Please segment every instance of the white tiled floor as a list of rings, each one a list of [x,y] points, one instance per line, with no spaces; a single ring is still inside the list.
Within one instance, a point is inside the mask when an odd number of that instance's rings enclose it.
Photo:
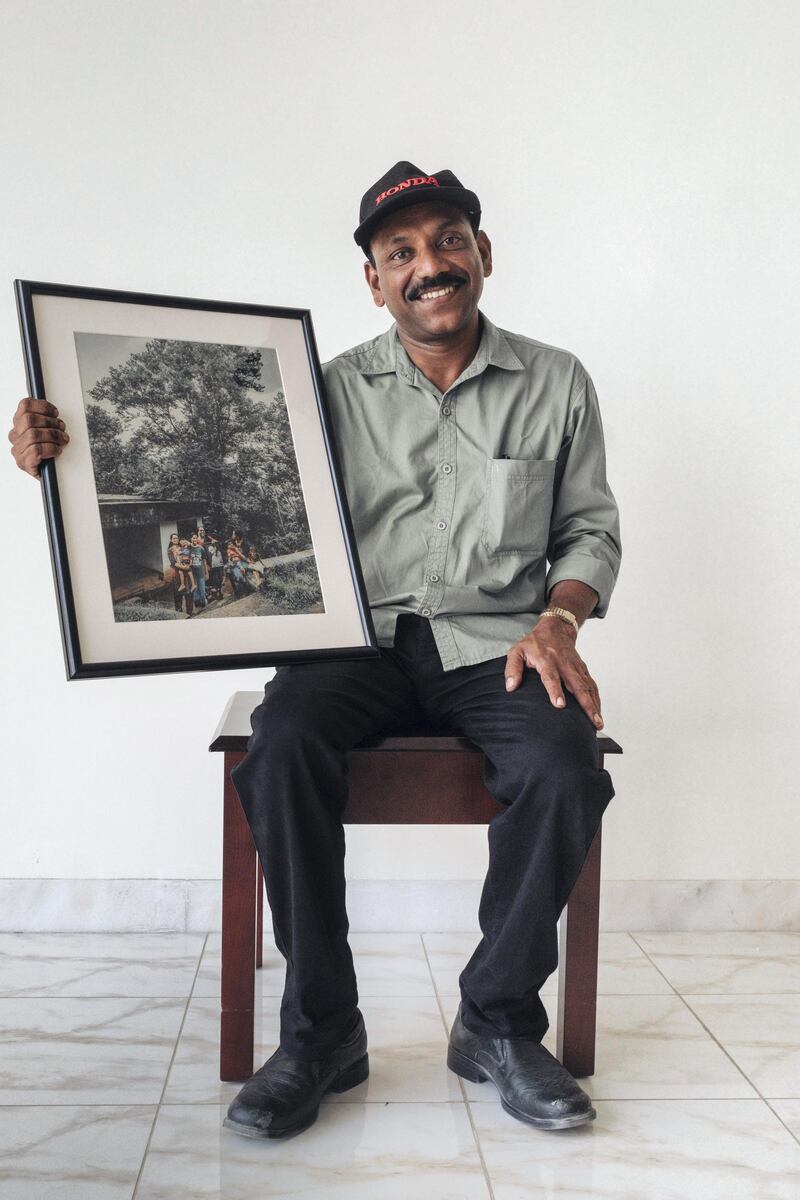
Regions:
[[[218,1082],[219,935],[0,934],[0,1194],[4,1200],[244,1200],[290,1196],[295,1200],[524,1200],[587,1200],[594,1195],[609,1200],[781,1200],[800,1196],[800,933],[690,933],[601,934],[596,1072],[581,1084],[594,1098],[598,1119],[577,1129],[545,1134],[514,1120],[501,1109],[492,1084],[465,1084],[445,1067],[447,1033],[458,1003],[458,975],[477,942],[476,934],[351,934],[351,940],[370,1045],[370,1078],[351,1092],[325,1098],[318,1122],[296,1138],[273,1142],[248,1141],[220,1127],[225,1108],[240,1086]],[[262,1062],[276,1046],[283,969],[274,947],[268,946],[258,984],[257,1059]],[[556,976],[542,990],[553,1023],[545,1044],[555,1050]]]

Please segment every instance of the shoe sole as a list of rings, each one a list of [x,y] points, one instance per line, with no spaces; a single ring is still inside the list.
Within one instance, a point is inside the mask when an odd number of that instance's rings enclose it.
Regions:
[[[235,1122],[226,1116],[222,1122],[223,1126],[232,1130],[241,1136],[258,1139],[277,1139],[300,1133],[311,1126],[317,1119],[319,1112],[319,1104],[313,1111],[300,1121],[293,1125],[276,1129],[260,1129],[256,1127]],[[357,1086],[366,1080],[369,1074],[369,1062],[368,1053],[338,1073],[323,1094],[329,1092],[342,1093]]]
[[[550,1130],[569,1128],[586,1123],[596,1118],[596,1110],[592,1107],[588,1111],[558,1118],[540,1118],[534,1117],[515,1108],[500,1095],[501,1105],[504,1110],[517,1119],[538,1128]],[[493,1082],[498,1087],[493,1079],[470,1059],[450,1045],[448,1049],[447,1065],[455,1074],[473,1083]]]

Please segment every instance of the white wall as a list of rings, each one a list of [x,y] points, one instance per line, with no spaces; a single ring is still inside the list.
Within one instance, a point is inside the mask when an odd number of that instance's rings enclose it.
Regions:
[[[361,191],[400,157],[433,171],[448,166],[480,194],[496,260],[483,307],[497,324],[576,351],[596,381],[604,420],[610,479],[621,509],[624,562],[608,617],[585,626],[579,645],[601,687],[608,732],[624,743],[626,757],[608,762],[618,791],[605,822],[604,869],[607,879],[784,879],[798,876],[797,741],[798,261],[800,222],[797,4],[650,0],[556,3],[356,2],[0,3],[0,118],[2,149],[0,280],[0,395],[7,422],[25,386],[11,285],[14,276],[136,290],[311,307],[323,358],[377,333],[387,321],[370,303],[352,236]],[[2,474],[3,761],[6,779],[0,873],[4,877],[204,879],[220,875],[220,760],[205,749],[224,701],[235,688],[259,689],[269,672],[251,671],[66,683],[38,486],[8,461]],[[485,830],[349,830],[349,875],[356,878],[478,878],[483,874]]]

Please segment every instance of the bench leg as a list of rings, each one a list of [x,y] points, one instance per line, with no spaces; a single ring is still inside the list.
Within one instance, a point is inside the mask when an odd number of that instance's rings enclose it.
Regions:
[[[254,1036],[256,894],[254,885],[256,876],[256,851],[245,815],[230,776],[231,769],[244,757],[242,752],[224,752],[224,820],[223,837],[220,1080],[237,1081],[249,1078],[253,1074]]]
[[[593,841],[579,877],[574,887],[563,915],[560,928],[558,1017],[557,1022],[557,1057],[572,1075],[578,1078],[592,1076],[595,1068],[599,912],[602,826]]]

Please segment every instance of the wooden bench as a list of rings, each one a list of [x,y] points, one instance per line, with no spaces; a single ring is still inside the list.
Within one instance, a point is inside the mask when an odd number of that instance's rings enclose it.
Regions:
[[[244,757],[250,732],[250,714],[261,701],[263,692],[236,692],[227,704],[209,749],[224,754],[224,804],[222,898],[221,1029],[220,1078],[224,1081],[244,1080],[253,1074],[255,971],[262,961],[264,882],[250,830],[231,778],[231,770]],[[343,815],[346,823],[486,824],[503,808],[486,790],[483,780],[484,755],[467,739],[418,730],[401,737],[394,736],[365,741],[348,756],[348,801]],[[594,1072],[601,842],[599,829],[560,921],[557,1056],[575,1077],[586,1077]],[[623,749],[608,735],[598,735],[601,768],[606,754],[621,754]]]

